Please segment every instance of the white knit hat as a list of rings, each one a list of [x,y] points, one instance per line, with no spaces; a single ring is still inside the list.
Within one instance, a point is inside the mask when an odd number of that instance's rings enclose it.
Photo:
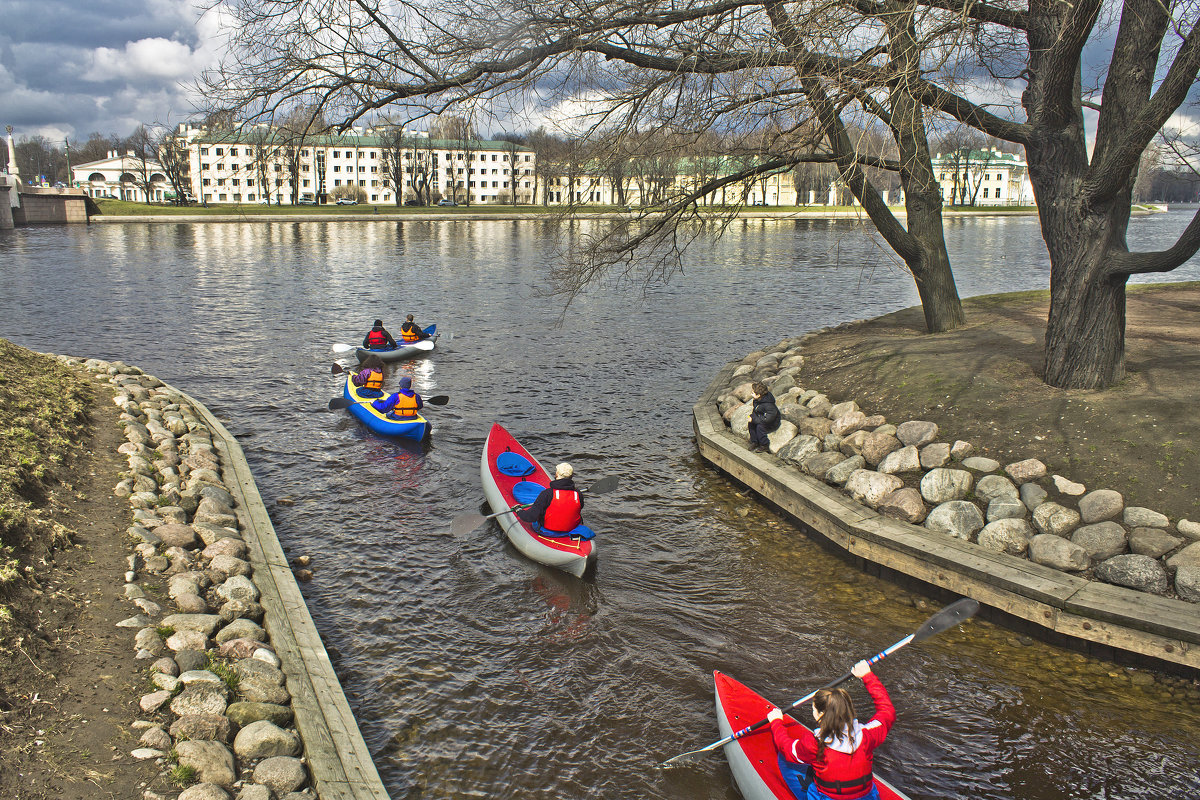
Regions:
[[[564,462],[558,464],[556,467],[556,479],[572,478],[573,473],[573,467],[568,463]]]

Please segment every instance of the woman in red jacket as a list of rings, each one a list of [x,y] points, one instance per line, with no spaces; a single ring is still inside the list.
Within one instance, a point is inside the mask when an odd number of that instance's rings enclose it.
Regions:
[[[768,717],[783,776],[795,795],[806,800],[879,800],[872,773],[873,752],[885,739],[896,718],[896,713],[886,690],[866,661],[859,661],[852,669],[852,674],[862,680],[875,705],[876,714],[864,725],[856,719],[852,698],[844,688],[822,689],[813,698],[812,713],[819,727],[814,731],[798,726],[786,727],[782,722],[783,713],[777,708],[772,708]]]

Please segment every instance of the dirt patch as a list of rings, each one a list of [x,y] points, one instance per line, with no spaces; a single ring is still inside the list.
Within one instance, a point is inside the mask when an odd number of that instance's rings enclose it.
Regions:
[[[1194,401],[1200,393],[1200,283],[1131,287],[1127,299],[1126,379],[1105,391],[1059,390],[1041,382],[1042,352],[1049,293],[1037,292],[992,296],[964,301],[969,325],[950,333],[926,335],[919,307],[822,333],[805,345],[806,361],[800,384],[827,393],[834,402],[854,398],[867,413],[883,413],[890,421],[927,420],[939,424],[941,441],[965,440],[975,445],[975,452],[1006,463],[1033,457],[1042,460],[1050,470],[1094,489],[1109,488],[1123,493],[1127,505],[1150,507],[1173,518],[1200,519],[1200,499],[1194,485],[1200,480],[1200,420]]]
[[[128,550],[125,531],[129,518],[128,504],[111,492],[126,464],[115,448],[123,441],[110,393],[87,376],[0,340],[0,371],[7,394],[0,395],[0,418],[4,427],[5,502],[4,555],[16,564],[17,578],[4,584],[1,599],[8,612],[0,633],[0,797],[22,800],[135,798],[155,782],[158,766],[131,758],[138,734],[131,729],[147,672],[133,658],[132,631],[114,626],[137,611],[121,597]]]

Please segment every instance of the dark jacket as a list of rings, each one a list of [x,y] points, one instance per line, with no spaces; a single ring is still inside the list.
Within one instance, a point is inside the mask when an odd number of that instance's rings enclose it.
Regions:
[[[386,347],[394,349],[397,347],[397,343],[389,332],[383,327],[378,328],[386,338]],[[369,342],[369,333],[364,338],[362,347],[366,349],[371,349],[371,346]]]
[[[578,491],[571,477],[551,481],[548,488],[542,490],[537,497],[532,505],[516,512],[518,517],[525,522],[541,524],[546,510],[553,498],[553,493],[555,489],[563,490]],[[580,492],[580,509],[583,509],[583,494]]]
[[[769,391],[761,397],[754,399],[750,420],[752,424],[762,425],[766,431],[773,431],[779,428],[781,418],[773,396]]]

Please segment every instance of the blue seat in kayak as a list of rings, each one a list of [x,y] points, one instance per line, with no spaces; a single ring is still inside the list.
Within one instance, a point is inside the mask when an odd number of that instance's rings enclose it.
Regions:
[[[504,475],[515,477],[521,477],[532,474],[535,470],[533,464],[526,458],[514,452],[507,451],[497,456],[496,461],[497,470]]]
[[[520,504],[532,504],[543,489],[548,488],[538,483],[527,481],[521,481],[513,486],[512,493],[515,501]]]
[[[566,532],[558,532],[546,530],[539,525],[535,526],[538,533],[543,536],[550,538],[578,538],[582,540],[589,540],[595,537],[595,532],[582,523],[570,531]]]

